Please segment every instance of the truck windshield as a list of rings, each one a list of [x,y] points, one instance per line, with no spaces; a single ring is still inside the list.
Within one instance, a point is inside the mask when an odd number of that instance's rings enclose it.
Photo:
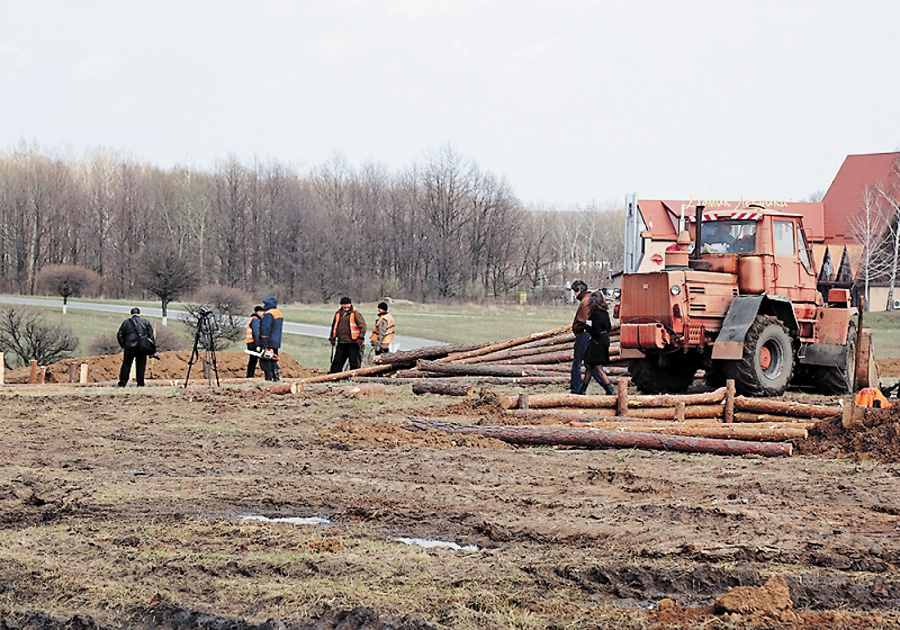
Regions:
[[[701,252],[718,254],[755,252],[756,221],[748,220],[721,220],[707,222],[702,225],[701,234],[702,245]]]

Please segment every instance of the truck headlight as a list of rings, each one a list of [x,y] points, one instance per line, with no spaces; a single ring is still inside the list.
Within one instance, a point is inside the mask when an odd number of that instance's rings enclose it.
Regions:
[[[680,295],[681,291],[681,287],[677,285],[673,285],[670,289],[670,293],[674,296],[676,296]]]

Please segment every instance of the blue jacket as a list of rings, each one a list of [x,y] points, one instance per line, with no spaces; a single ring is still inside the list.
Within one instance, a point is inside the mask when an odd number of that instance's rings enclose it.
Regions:
[[[280,348],[282,338],[283,316],[281,312],[277,307],[277,302],[275,297],[268,297],[263,301],[263,305],[266,309],[261,321],[259,330],[260,338],[260,345],[264,348],[271,348],[275,350]]]

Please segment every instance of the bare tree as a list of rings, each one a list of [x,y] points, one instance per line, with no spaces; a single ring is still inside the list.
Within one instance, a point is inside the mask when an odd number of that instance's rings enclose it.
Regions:
[[[194,288],[198,280],[193,268],[180,256],[174,251],[170,249],[155,250],[151,249],[146,252],[141,261],[139,282],[144,288],[160,298],[162,305],[162,324],[167,326],[167,307],[172,300]]]
[[[865,304],[869,306],[869,288],[872,281],[883,277],[891,268],[891,262],[884,248],[885,242],[890,233],[889,225],[880,206],[880,196],[867,187],[864,192],[862,212],[852,217],[850,221],[852,231],[855,241],[862,246],[862,256],[860,273],[863,275]]]
[[[4,348],[5,356],[10,353],[17,358],[17,364],[24,365],[35,359],[39,365],[49,365],[67,356],[78,347],[78,338],[71,329],[63,325],[48,323],[38,310],[15,307],[0,308],[0,348]]]
[[[893,310],[893,298],[900,259],[900,189],[896,183],[889,188],[880,182],[876,186],[876,191],[880,199],[886,202],[893,211],[893,218],[890,223],[893,237],[893,254],[890,269],[890,283],[886,306],[886,310]],[[900,158],[893,163],[892,175],[895,182],[900,178]]]
[[[87,268],[75,265],[60,265],[48,265],[41,268],[36,277],[36,283],[38,288],[49,293],[54,293],[63,297],[63,314],[67,314],[67,301],[70,296],[92,295],[98,288],[100,284],[100,276],[95,272]]]

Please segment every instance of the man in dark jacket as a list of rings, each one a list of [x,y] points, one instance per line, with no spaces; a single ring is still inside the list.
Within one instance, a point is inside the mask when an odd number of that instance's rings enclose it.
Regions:
[[[119,346],[123,348],[124,354],[117,387],[125,387],[128,381],[131,368],[134,362],[137,386],[141,387],[145,386],[145,372],[148,353],[141,349],[141,338],[144,337],[152,341],[155,348],[155,339],[152,326],[147,320],[140,317],[140,309],[135,307],[130,310],[131,316],[122,323],[117,333],[117,339]]]
[[[260,344],[258,349],[262,354],[259,363],[265,375],[265,379],[269,381],[280,381],[280,374],[278,363],[278,351],[282,340],[283,314],[277,307],[277,301],[275,297],[268,297],[262,302],[265,311],[260,322],[259,335]]]
[[[332,345],[337,347],[328,373],[335,373],[343,371],[344,365],[349,359],[350,370],[359,369],[361,365],[361,350],[365,342],[366,323],[361,313],[353,307],[351,299],[343,296],[340,301],[340,307],[334,316],[330,340]]]
[[[573,358],[570,375],[570,392],[574,394],[583,394],[582,368],[584,356],[590,342],[590,337],[587,325],[591,310],[590,299],[590,293],[586,282],[579,279],[571,282],[571,288],[574,293],[578,306],[572,325],[572,330],[575,335]]]

